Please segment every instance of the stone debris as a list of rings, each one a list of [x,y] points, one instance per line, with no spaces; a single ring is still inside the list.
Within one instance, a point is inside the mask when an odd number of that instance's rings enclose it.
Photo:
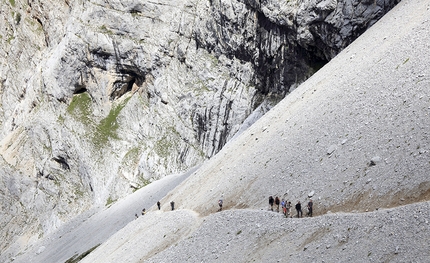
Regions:
[[[337,146],[335,145],[331,145],[327,150],[327,155],[330,155],[336,150]]]

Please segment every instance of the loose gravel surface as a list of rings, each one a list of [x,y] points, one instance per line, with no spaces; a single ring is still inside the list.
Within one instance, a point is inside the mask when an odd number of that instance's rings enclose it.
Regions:
[[[396,209],[386,209],[362,214],[352,213],[339,213],[310,218],[286,218],[281,214],[275,212],[252,210],[232,210],[214,214],[206,218],[201,227],[186,239],[144,262],[391,262],[428,262],[430,255],[428,240],[430,228],[430,202],[420,204],[410,205]]]

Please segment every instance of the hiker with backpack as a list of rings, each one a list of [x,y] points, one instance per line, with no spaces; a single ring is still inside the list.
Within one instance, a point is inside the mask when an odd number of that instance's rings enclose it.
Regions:
[[[174,203],[175,205],[174,201],[172,201],[170,202],[171,208],[172,212],[174,209]]]
[[[276,196],[275,199],[275,203],[277,207],[277,212],[279,212],[279,210],[280,200],[278,196]]]
[[[286,217],[286,206],[287,204],[285,200],[283,199],[282,198],[281,205],[283,212],[283,213]]]
[[[307,206],[308,208],[308,216],[312,217],[313,208],[313,204],[312,199],[310,199]]]
[[[222,211],[223,201],[222,199],[219,199],[218,204],[219,206],[219,210],[217,211]]]
[[[291,215],[291,203],[292,202],[288,201],[286,203],[286,216],[288,219],[289,215],[291,219],[292,216]]]
[[[269,203],[271,211],[273,211],[274,198],[271,196],[269,196]]]
[[[298,218],[302,217],[302,213],[301,204],[299,200],[298,202],[295,206],[297,212],[297,216]]]

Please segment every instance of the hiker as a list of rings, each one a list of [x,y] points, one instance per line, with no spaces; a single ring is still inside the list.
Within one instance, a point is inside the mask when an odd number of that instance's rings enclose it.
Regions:
[[[286,205],[286,217],[290,216],[290,218],[292,217],[291,214],[291,203],[289,200]]]
[[[218,203],[219,207],[220,207],[218,211],[222,211],[223,201],[222,199],[219,199]]]
[[[277,212],[279,212],[280,199],[276,196],[275,199],[275,203],[277,207]]]
[[[160,201],[157,201],[157,205],[159,210],[161,209],[161,205]]]
[[[281,203],[282,211],[283,209],[283,213],[286,217],[286,203],[284,199],[282,199]]]
[[[308,208],[308,216],[312,217],[312,213],[313,205],[312,199],[310,199],[307,206]]]
[[[295,206],[295,207],[297,211],[297,215],[298,219],[300,217],[302,217],[302,213],[301,204],[299,200],[298,202]]]
[[[172,201],[170,202],[171,208],[172,212],[174,209],[174,203],[175,205],[174,201]]]
[[[274,200],[272,196],[270,196],[269,199],[269,204],[271,208],[271,211],[273,211],[273,208]]]
[[[141,213],[143,215],[147,214],[146,213],[146,209],[144,207]]]

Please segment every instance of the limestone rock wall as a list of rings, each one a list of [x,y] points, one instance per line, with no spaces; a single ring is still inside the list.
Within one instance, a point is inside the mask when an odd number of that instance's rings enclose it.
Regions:
[[[106,0],[51,1],[31,0],[4,0],[1,6],[0,31],[1,35],[0,108],[0,200],[2,207],[0,229],[2,237],[0,251],[16,249],[51,231],[67,219],[93,207],[108,205],[136,189],[167,174],[184,171],[213,156],[234,136],[248,116],[256,119],[293,88],[333,57],[399,1],[395,0],[377,1],[206,1],[186,0],[172,1]]]
[[[380,18],[384,14],[400,1],[389,0],[369,1],[348,0],[302,1],[280,1],[276,0],[260,1],[247,0],[235,1],[214,0],[210,2],[208,12],[212,15],[200,17],[198,21],[199,26],[196,30],[196,40],[198,44],[216,54],[223,54],[229,57],[235,57],[251,63],[256,71],[254,76],[256,88],[263,94],[273,93],[282,97],[299,82],[303,81],[331,59]]]

